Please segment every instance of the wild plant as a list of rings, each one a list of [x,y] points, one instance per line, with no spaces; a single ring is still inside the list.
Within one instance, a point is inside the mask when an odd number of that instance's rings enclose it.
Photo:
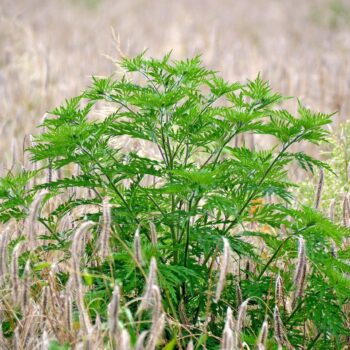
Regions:
[[[42,295],[48,297],[51,310],[58,310],[58,305],[63,305],[62,317],[46,316],[45,326],[32,331],[32,344],[67,344],[72,347],[118,349],[176,349],[271,348],[284,346],[288,348],[329,348],[345,345],[348,332],[343,304],[347,302],[350,286],[346,273],[350,272],[342,242],[349,232],[346,227],[332,223],[317,210],[322,203],[322,185],[314,196],[318,200],[309,207],[295,205],[295,184],[289,179],[288,172],[292,165],[311,172],[323,167],[325,180],[332,167],[295,148],[299,144],[319,144],[329,138],[325,126],[331,122],[331,115],[313,112],[299,102],[297,117],[281,107],[284,97],[272,91],[268,83],[260,77],[245,83],[228,83],[215,72],[204,68],[199,57],[182,61],[172,61],[170,54],[161,59],[148,59],[142,54],[133,58],[123,58],[119,64],[124,73],[121,77],[93,78],[91,86],[81,94],[55,109],[42,121],[42,133],[36,135],[28,151],[35,166],[16,174],[9,172],[0,182],[0,220],[6,225],[26,222],[18,237],[9,244],[13,277],[7,283],[16,292],[18,280],[26,279],[25,266],[30,266],[29,296],[34,305],[42,303]],[[16,293],[3,296],[10,306],[3,317],[7,330],[4,334],[9,344],[16,343],[23,311],[16,306]],[[20,241],[28,242],[24,251],[13,248]],[[246,141],[252,134],[259,140],[254,146]],[[47,177],[48,169],[50,174],[60,172],[60,176]],[[70,332],[60,332],[65,326]],[[331,253],[336,246],[337,256]]]
[[[344,211],[347,216],[347,202],[346,197],[349,191],[350,159],[350,123],[347,122],[340,125],[337,130],[330,128],[331,132],[327,139],[327,143],[320,152],[322,157],[326,159],[332,171],[323,174],[321,170],[312,177],[300,183],[299,193],[297,197],[302,204],[311,206],[313,203],[317,204],[317,197],[319,197],[319,201],[318,209],[324,213],[324,215],[328,215],[332,220],[340,223],[344,221]],[[315,188],[319,194],[315,196]],[[319,190],[322,186],[322,196]]]

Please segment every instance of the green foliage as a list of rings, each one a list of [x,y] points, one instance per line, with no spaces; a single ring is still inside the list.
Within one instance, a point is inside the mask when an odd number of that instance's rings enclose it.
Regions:
[[[140,227],[145,272],[153,255],[158,260],[158,283],[161,288],[164,310],[176,322],[166,330],[164,343],[171,349],[177,336],[182,346],[191,336],[200,349],[203,342],[211,349],[218,349],[227,306],[237,311],[238,306],[235,286],[240,283],[244,299],[251,298],[251,324],[243,330],[243,338],[252,348],[264,318],[273,319],[275,277],[280,273],[285,283],[286,295],[294,292],[293,275],[299,235],[304,237],[309,264],[304,297],[291,314],[281,312],[290,342],[296,347],[332,348],[348,334],[341,306],[348,300],[350,283],[343,273],[350,273],[346,254],[334,258],[330,252],[333,240],[339,248],[348,230],[330,222],[317,212],[307,207],[292,209],[296,185],[288,179],[288,166],[294,162],[306,170],[329,166],[302,152],[291,151],[293,145],[306,142],[318,145],[328,139],[328,133],[323,127],[331,121],[331,115],[313,113],[299,102],[298,117],[277,106],[283,102],[283,97],[271,91],[269,84],[259,77],[245,84],[225,82],[216,72],[203,68],[200,57],[182,61],[171,61],[170,54],[161,59],[148,59],[142,54],[134,58],[122,60],[120,65],[126,72],[122,79],[93,78],[92,85],[79,96],[56,108],[43,123],[43,131],[29,151],[34,161],[61,173],[61,177],[35,186],[29,191],[24,188],[32,174],[25,172],[15,177],[9,175],[0,182],[0,220],[23,219],[35,192],[45,188],[49,190],[52,197],[84,189],[91,195],[81,198],[69,196],[51,212],[41,214],[40,221],[47,229],[43,251],[64,251],[68,260],[72,229],[60,230],[60,222],[77,208],[99,207],[103,198],[109,195],[112,211],[111,254],[106,261],[94,262],[99,231],[97,224],[91,241],[85,247],[86,270],[83,277],[87,286],[86,302],[94,319],[97,312],[105,323],[113,282],[120,282],[126,303],[141,294],[145,283],[144,275],[132,256],[134,233]],[[213,302],[219,271],[213,267],[222,250],[222,236],[228,239],[235,258],[236,272],[229,275],[220,302]],[[273,138],[273,146],[264,140],[256,150],[236,141],[240,135],[258,134],[262,140]],[[75,223],[88,219],[98,224],[102,215],[100,210],[89,213],[74,216]],[[186,320],[194,329],[199,328],[209,319],[206,333],[197,337],[181,326]],[[158,242],[155,247],[151,244],[149,222],[156,225]],[[124,323],[128,322],[127,315],[136,311],[136,303],[130,303],[130,308],[123,311]],[[301,332],[306,318],[314,327],[306,334]],[[129,147],[126,140],[134,145],[141,144],[141,148]],[[274,344],[273,333],[269,333],[269,343]],[[65,285],[67,278],[62,276],[61,285]],[[74,173],[75,166],[79,168],[79,173]]]
[[[350,153],[350,123],[347,122],[339,127],[339,131],[331,134],[328,139],[327,149],[322,152],[322,156],[327,159],[329,172],[325,173],[321,196],[320,209],[326,216],[329,216],[331,203],[335,200],[334,213],[334,218],[336,222],[343,223],[343,205],[344,197],[349,191],[349,175]],[[298,198],[300,202],[309,206],[313,206],[315,202],[315,189],[318,185],[319,177],[317,173],[315,177],[308,179],[300,184]]]
[[[68,344],[61,346],[61,345],[56,342],[58,341],[51,341],[49,345],[49,350],[69,350],[69,346]]]

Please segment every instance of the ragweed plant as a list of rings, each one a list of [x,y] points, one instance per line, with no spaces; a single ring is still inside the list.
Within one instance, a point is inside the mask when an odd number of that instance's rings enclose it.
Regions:
[[[346,228],[333,224],[312,208],[292,206],[296,185],[288,179],[288,166],[294,162],[306,170],[329,166],[300,151],[292,151],[292,146],[302,143],[320,144],[329,135],[324,128],[331,120],[330,115],[313,112],[299,103],[297,117],[280,107],[284,97],[271,91],[269,84],[259,77],[246,83],[228,83],[216,73],[203,67],[199,57],[183,61],[171,61],[170,54],[161,59],[148,59],[142,54],[134,58],[123,58],[119,65],[126,73],[120,78],[93,78],[92,85],[79,96],[68,101],[45,117],[41,126],[42,130],[28,147],[33,166],[17,175],[9,174],[0,182],[0,218],[14,235],[9,237],[14,279],[3,279],[17,294],[5,293],[4,342],[25,345],[24,337],[30,334],[34,340],[46,344],[49,338],[55,338],[56,343],[108,349],[174,349],[235,349],[247,347],[271,348],[325,348],[340,347],[346,343],[348,332],[343,305],[348,299],[350,284],[344,273],[350,273],[346,252],[335,257],[331,253],[333,243],[339,248],[348,232]],[[259,135],[260,146],[247,147],[241,139],[250,134]],[[35,316],[42,327],[26,326],[25,320]]]

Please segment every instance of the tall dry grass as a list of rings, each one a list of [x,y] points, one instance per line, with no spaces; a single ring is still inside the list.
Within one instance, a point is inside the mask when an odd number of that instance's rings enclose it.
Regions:
[[[32,133],[45,112],[62,102],[65,98],[78,94],[87,83],[90,75],[113,73],[115,68],[113,63],[102,55],[118,56],[118,44],[113,40],[112,28],[120,39],[120,48],[126,54],[133,55],[148,47],[149,54],[159,56],[170,50],[174,52],[174,57],[183,58],[202,52],[205,65],[222,71],[227,80],[244,80],[261,72],[265,78],[271,81],[273,88],[286,95],[299,96],[314,109],[339,112],[335,118],[335,123],[348,118],[350,107],[350,63],[350,4],[344,0],[286,1],[233,1],[225,0],[215,1],[205,0],[201,1],[185,0],[176,1],[112,0],[1,0],[0,5],[0,108],[1,158],[8,169],[21,153],[19,149],[25,134]]]

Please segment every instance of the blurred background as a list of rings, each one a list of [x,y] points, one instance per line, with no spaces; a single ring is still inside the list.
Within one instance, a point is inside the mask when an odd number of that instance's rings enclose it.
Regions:
[[[171,49],[175,58],[185,58],[201,52],[205,65],[221,72],[226,79],[231,81],[253,79],[259,72],[272,83],[273,88],[286,95],[298,97],[312,109],[327,112],[339,111],[334,118],[335,125],[348,119],[350,110],[350,0],[216,0],[0,0],[0,160],[10,162],[13,154],[20,154],[24,136],[35,131],[44,114],[68,98],[78,94],[88,85],[91,75],[111,75],[116,68],[110,57],[118,59],[121,50],[125,55],[135,55],[147,48],[149,56],[162,56]],[[292,101],[291,109],[297,103]]]

